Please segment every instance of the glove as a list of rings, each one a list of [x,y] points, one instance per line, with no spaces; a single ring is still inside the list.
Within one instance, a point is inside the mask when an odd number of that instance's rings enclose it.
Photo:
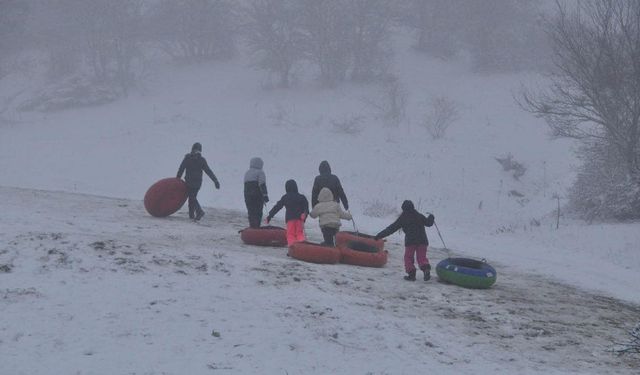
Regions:
[[[214,184],[216,189],[220,189],[220,185],[218,181],[214,181]]]
[[[265,218],[265,224],[267,224],[267,226],[270,222],[271,218],[270,217],[266,217],[268,218]]]
[[[303,222],[307,220],[306,219],[307,215],[304,213],[302,213],[300,217],[300,218]]]
[[[344,202],[343,202],[345,210],[347,211],[349,210],[349,206],[348,203]]]
[[[381,239],[382,238],[378,235],[376,235],[375,237],[374,235],[374,240],[377,241]]]
[[[264,195],[266,196],[263,196],[263,199],[264,203],[268,203],[269,201],[269,200],[268,196]]]
[[[429,214],[427,217],[427,226],[429,226],[429,227],[433,225],[435,220],[435,218],[433,214]]]

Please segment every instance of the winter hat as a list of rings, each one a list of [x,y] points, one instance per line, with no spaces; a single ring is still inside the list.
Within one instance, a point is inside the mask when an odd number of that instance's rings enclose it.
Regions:
[[[261,169],[262,169],[264,164],[263,160],[259,157],[252,157],[250,161],[250,168]]]
[[[409,200],[405,200],[402,204],[401,208],[402,208],[403,211],[411,211],[415,210],[414,204]]]
[[[331,174],[331,168],[328,162],[328,161],[325,160],[321,162],[319,166],[319,171],[321,175],[330,174]]]
[[[287,193],[298,193],[298,189],[296,181],[292,179],[289,180],[285,182],[285,189]]]
[[[202,152],[202,145],[198,142],[197,142],[193,144],[192,148],[192,152]]]

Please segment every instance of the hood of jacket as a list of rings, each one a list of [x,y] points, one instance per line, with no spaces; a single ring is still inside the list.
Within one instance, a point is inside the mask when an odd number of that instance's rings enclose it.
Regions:
[[[328,161],[325,160],[321,162],[319,166],[319,173],[322,175],[330,175],[331,173],[331,168],[328,162]]]
[[[286,181],[285,186],[285,191],[288,193],[298,193],[298,189],[297,184],[295,180],[289,179],[291,180]]]
[[[325,187],[320,190],[318,197],[318,201],[321,202],[330,202],[334,201],[334,197],[333,194],[330,189],[329,189]]]
[[[415,208],[413,202],[409,200],[405,200],[402,204],[401,209],[402,207],[403,212],[406,212],[415,211]]]
[[[255,157],[250,160],[250,168],[262,170],[264,164],[262,159],[259,157]]]

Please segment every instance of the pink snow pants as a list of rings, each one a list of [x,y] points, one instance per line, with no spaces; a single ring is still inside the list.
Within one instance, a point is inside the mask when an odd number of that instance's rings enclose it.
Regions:
[[[420,268],[429,264],[429,260],[427,258],[427,247],[426,243],[421,245],[410,245],[405,247],[404,261],[405,265],[405,269],[407,273],[412,272],[416,270],[414,263],[414,257],[417,258],[417,262]]]
[[[287,231],[286,229],[287,242],[289,246],[296,242],[300,242],[305,241],[304,228],[304,222],[298,219],[296,220],[291,220],[287,222]]]

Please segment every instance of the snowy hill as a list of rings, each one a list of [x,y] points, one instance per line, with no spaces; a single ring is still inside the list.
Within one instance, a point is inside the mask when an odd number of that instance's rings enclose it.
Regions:
[[[505,264],[495,264],[500,271],[498,283],[490,290],[472,291],[435,282],[406,283],[401,278],[401,244],[396,238],[387,243],[391,258],[386,268],[373,269],[342,265],[313,265],[287,258],[285,248],[255,248],[241,243],[237,231],[246,225],[243,211],[209,208],[201,224],[191,224],[183,210],[169,219],[156,219],[143,214],[141,201],[75,194],[0,187],[3,204],[0,238],[0,349],[3,374],[201,374],[218,373],[321,374],[498,373],[525,373],[636,374],[637,357],[617,358],[608,352],[613,342],[623,341],[626,324],[640,315],[640,307],[586,292],[533,273],[523,273]],[[447,256],[444,250],[433,246],[429,252],[434,262]],[[309,229],[310,238],[319,240],[319,233]]]
[[[245,60],[189,66],[152,65],[138,88],[127,97],[106,105],[53,112],[21,112],[15,107],[44,84],[29,76],[12,75],[3,79],[0,91],[3,108],[0,126],[0,343],[1,373],[26,374],[67,373],[201,374],[214,373],[309,373],[390,374],[424,372],[441,373],[634,373],[638,358],[617,358],[607,352],[639,318],[640,223],[587,225],[563,215],[556,230],[556,194],[562,205],[574,177],[572,143],[549,140],[545,124],[522,111],[512,99],[521,84],[538,81],[536,76],[513,74],[484,76],[471,73],[466,63],[434,61],[402,44],[397,47],[393,71],[407,94],[406,116],[396,128],[384,125],[375,106],[384,94],[379,84],[349,85],[324,90],[313,80],[299,80],[290,91],[261,88],[262,73],[249,69]],[[478,293],[433,282],[406,283],[402,279],[402,234],[389,237],[390,263],[383,269],[303,264],[287,258],[284,249],[260,249],[241,245],[237,231],[247,226],[242,193],[243,174],[251,157],[262,156],[272,203],[284,193],[284,180],[294,178],[308,197],[321,160],[328,160],[343,184],[360,231],[375,233],[394,220],[404,199],[411,199],[422,212],[433,212],[448,249],[431,229],[429,255],[433,264],[450,255],[485,258],[499,270],[496,288]],[[184,209],[162,221],[148,216],[140,202],[150,184],[174,175],[183,156],[195,141],[203,143],[203,153],[223,186],[218,191],[206,180],[199,197],[207,213],[201,224],[190,223]],[[446,97],[455,103],[459,115],[442,140],[433,140],[422,125],[433,97]],[[517,180],[495,160],[510,154],[527,169]],[[310,220],[305,228],[311,239],[320,240],[318,223]]]

